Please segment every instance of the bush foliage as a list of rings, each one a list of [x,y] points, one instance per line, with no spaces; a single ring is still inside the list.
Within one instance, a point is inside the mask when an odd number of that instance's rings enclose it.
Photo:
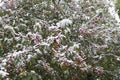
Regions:
[[[118,10],[118,14],[120,17],[120,0],[116,0],[116,9]]]
[[[0,8],[0,42],[0,72],[2,80],[119,80],[120,78],[120,29],[118,21],[110,14],[109,9],[111,6],[109,2],[105,2],[105,0],[15,0],[17,1],[11,0],[2,0]]]

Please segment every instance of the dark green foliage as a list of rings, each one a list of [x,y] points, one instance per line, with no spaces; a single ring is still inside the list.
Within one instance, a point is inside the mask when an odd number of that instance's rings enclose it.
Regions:
[[[118,10],[118,13],[120,17],[120,0],[116,0],[116,10]]]

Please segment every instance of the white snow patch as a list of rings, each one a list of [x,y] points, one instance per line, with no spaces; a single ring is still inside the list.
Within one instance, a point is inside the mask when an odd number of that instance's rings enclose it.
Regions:
[[[27,60],[29,61],[31,59],[32,55],[29,54]]]
[[[2,66],[5,66],[7,61],[7,59],[3,59],[2,62]]]
[[[25,49],[21,51],[16,51],[13,53],[8,53],[10,54],[6,57],[10,57],[12,55],[14,57],[16,57],[20,55],[29,51],[30,50],[25,50]]]
[[[51,45],[45,42],[43,42],[39,45],[49,46]]]
[[[69,51],[71,52],[69,53],[76,53],[76,52],[75,48],[79,48],[80,43],[73,43],[73,46],[69,47],[68,50]]]
[[[64,19],[55,24],[59,27],[64,27],[72,24],[72,20],[68,19]]]
[[[117,61],[120,61],[120,57],[117,57]]]
[[[110,5],[110,7],[108,9],[109,12],[113,17],[114,18],[119,22],[120,22],[120,19],[118,14],[115,10],[115,5],[113,1],[109,0],[103,0],[106,5]]]
[[[0,1],[0,6],[1,8],[4,4],[5,3]]]
[[[0,74],[3,78],[4,77],[8,75],[10,74],[4,71],[0,70]]]
[[[50,26],[49,29],[50,30],[54,29],[58,29],[58,26]]]

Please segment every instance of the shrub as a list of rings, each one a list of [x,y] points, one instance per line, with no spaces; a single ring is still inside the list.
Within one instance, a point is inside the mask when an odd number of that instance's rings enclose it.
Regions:
[[[0,41],[1,63],[0,67],[1,79],[6,80],[6,79],[13,80],[116,80],[120,79],[119,74],[120,70],[119,66],[120,58],[120,52],[119,48],[120,48],[119,24],[113,16],[109,13],[109,9],[111,5],[103,0],[45,0],[26,0],[16,1],[10,0],[12,1],[5,1],[0,4],[3,4],[1,8],[0,17],[1,21],[0,26],[1,35],[0,33]]]
[[[118,14],[120,17],[120,0],[116,0],[116,9],[118,10]]]

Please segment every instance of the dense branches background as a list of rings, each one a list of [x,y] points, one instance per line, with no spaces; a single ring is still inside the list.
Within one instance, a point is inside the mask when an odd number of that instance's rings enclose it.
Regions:
[[[2,80],[119,80],[120,78],[120,29],[119,18],[117,12],[119,8],[119,4],[115,6],[113,2],[108,0],[1,0],[0,5],[0,75]]]

